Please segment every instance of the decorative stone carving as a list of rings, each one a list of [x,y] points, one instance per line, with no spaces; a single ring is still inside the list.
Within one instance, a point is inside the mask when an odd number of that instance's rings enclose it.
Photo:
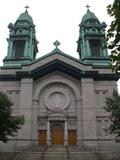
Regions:
[[[51,90],[46,94],[45,99],[44,101],[46,106],[48,109],[57,110],[62,110],[68,107],[68,106],[70,102],[70,100],[67,94],[66,93],[59,90],[59,91],[54,90],[54,91]]]
[[[46,118],[42,118],[38,117],[38,126],[41,127],[46,127]]]
[[[48,102],[49,100],[50,105],[55,107],[56,108],[62,107],[66,102],[65,103],[66,99],[64,98],[66,98],[64,94],[60,92],[55,92],[49,95],[49,97]]]
[[[76,129],[77,127],[77,123],[76,118],[72,118],[74,119],[68,119],[68,129],[72,130],[70,129]]]

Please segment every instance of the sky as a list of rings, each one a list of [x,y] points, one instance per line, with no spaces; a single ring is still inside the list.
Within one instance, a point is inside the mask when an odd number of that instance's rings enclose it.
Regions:
[[[87,10],[86,5],[88,4],[90,7],[90,11],[92,11],[97,16],[100,21],[101,22],[105,22],[109,26],[112,19],[111,18],[107,13],[107,8],[106,10],[107,5],[111,4],[115,0],[9,0],[0,0],[0,34],[0,66],[4,64],[2,62],[7,53],[7,49],[8,45],[6,40],[9,36],[9,32],[8,25],[9,23],[13,23],[13,25],[21,13],[25,12],[25,6],[28,5],[29,7],[28,12],[32,17],[35,25],[36,33],[37,40],[39,41],[38,48],[39,52],[37,54],[37,58],[51,52],[55,47],[53,44],[57,39],[60,43],[59,49],[63,51],[63,52],[72,56],[79,59],[77,51],[77,45],[76,41],[78,40],[79,32],[79,25],[83,16],[86,12]]]
[[[68,54],[74,57],[78,58],[78,54],[76,50],[77,49],[77,45],[76,41],[78,40],[79,32],[79,25],[83,16],[86,12],[87,11],[86,4],[90,5],[90,10],[95,13],[98,18],[101,22],[105,21],[109,26],[111,19],[108,15],[106,10],[106,6],[114,1],[112,0],[9,0],[11,1],[5,0],[0,0],[1,1],[0,10],[0,21],[1,19],[0,28],[0,65],[2,65],[2,61],[3,59],[7,54],[7,42],[6,40],[9,36],[9,31],[8,26],[9,22],[14,24],[19,15],[25,11],[25,6],[28,5],[29,7],[28,11],[31,16],[32,16],[34,23],[36,26],[36,35],[37,39],[39,42],[38,46],[39,52],[36,57],[40,57],[50,52],[54,49],[53,43],[57,40],[61,43],[59,47],[63,52]]]

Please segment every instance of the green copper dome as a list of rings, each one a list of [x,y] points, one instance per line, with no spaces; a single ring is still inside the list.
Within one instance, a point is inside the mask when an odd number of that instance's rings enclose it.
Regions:
[[[24,13],[20,14],[19,19],[18,17],[17,21],[27,21],[32,24],[33,24],[33,20],[31,16],[29,15],[27,9]]]
[[[89,8],[86,13],[83,17],[81,23],[83,23],[89,20],[95,20],[100,21],[98,19],[93,12],[90,12]]]

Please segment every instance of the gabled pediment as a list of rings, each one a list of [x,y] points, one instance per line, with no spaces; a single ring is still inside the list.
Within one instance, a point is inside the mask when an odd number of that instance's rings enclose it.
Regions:
[[[42,57],[37,59],[31,63],[23,65],[19,67],[1,67],[0,81],[1,80],[19,80],[22,78],[32,78],[35,80],[41,78],[41,77],[53,72],[58,71],[59,71],[75,78],[80,80],[82,78],[92,78],[96,80],[104,79],[107,80],[115,80],[119,78],[118,75],[114,74],[110,69],[106,68],[94,68],[94,66],[90,64],[86,64],[77,59],[62,52],[58,49],[57,50],[55,49],[50,53]]]
[[[75,58],[64,53],[58,53],[56,52],[54,53],[55,52],[48,54],[40,58],[39,58],[28,65],[24,65],[23,68],[29,68],[30,71],[31,69],[31,71],[36,69],[44,65],[46,65],[55,61],[60,61],[61,63],[65,63],[67,65],[71,65],[69,66],[74,67],[82,71],[89,70],[93,69],[92,68],[92,65],[90,65],[83,63],[79,60]]]
[[[77,78],[80,78],[83,73],[88,71],[92,71],[92,67],[91,65],[87,65],[83,63],[82,64],[79,60],[68,55],[63,53],[51,52],[53,53],[51,53],[40,58],[36,60],[28,65],[23,65],[21,70],[24,74],[24,70],[26,72],[30,72],[33,77],[37,78],[45,75],[49,73],[53,72],[57,70],[67,74],[73,76]]]

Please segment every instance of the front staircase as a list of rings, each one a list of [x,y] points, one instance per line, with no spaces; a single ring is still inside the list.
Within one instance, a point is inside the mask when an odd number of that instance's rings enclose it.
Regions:
[[[88,151],[82,147],[81,146],[77,147],[79,146],[70,146],[72,147],[65,146],[67,147],[63,146],[51,146],[50,148],[49,146],[44,156],[44,160],[89,160],[87,159],[92,160],[100,160],[99,156],[98,155],[98,154]]]
[[[64,146],[49,146],[45,154],[44,155],[44,160],[68,160],[67,156],[66,147]]]
[[[19,151],[9,154],[9,156],[6,156],[2,154],[0,154],[0,160],[89,160],[100,160],[100,156],[96,153],[91,151],[87,151],[86,149],[81,146],[69,146],[71,147],[65,146],[60,146],[56,145],[58,146],[32,146],[23,151]]]

